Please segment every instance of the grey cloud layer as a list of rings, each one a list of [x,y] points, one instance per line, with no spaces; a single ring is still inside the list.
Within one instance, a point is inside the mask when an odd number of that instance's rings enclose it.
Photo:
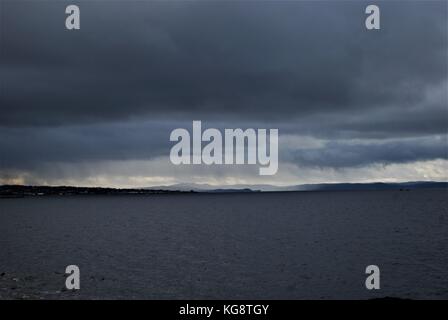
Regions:
[[[52,167],[47,164],[100,162],[109,161],[148,160],[159,157],[167,157],[173,143],[168,140],[171,128],[182,127],[191,130],[191,123],[180,123],[160,124],[152,122],[137,123],[133,122],[84,126],[24,128],[0,128],[0,149],[7,150],[0,159],[0,167],[4,169],[25,170],[39,170]],[[385,140],[358,140],[354,141],[343,139],[318,140],[315,146],[307,146],[301,142],[289,144],[298,141],[301,137],[294,136],[284,139],[280,137],[279,151],[281,163],[294,163],[303,167],[324,167],[341,168],[367,166],[377,163],[387,164],[394,163],[404,163],[437,159],[448,159],[448,142],[446,134],[427,137]],[[218,127],[216,123],[208,123],[203,129],[210,127]]]
[[[402,141],[393,141],[377,143],[351,143],[335,141],[331,141],[318,148],[311,148],[296,150],[287,150],[285,158],[289,158],[289,161],[303,166],[343,168],[367,166],[376,163],[382,164],[401,163],[405,163],[437,159],[448,159],[447,141],[446,137],[436,137],[417,139],[413,139]]]
[[[374,163],[407,163],[420,160],[447,159],[447,129],[448,113],[447,80],[448,61],[447,1],[378,2],[382,16],[382,30],[369,32],[364,27],[366,2],[254,1],[235,2],[194,1],[112,1],[78,2],[81,9],[81,31],[71,32],[64,29],[65,1],[7,1],[1,1],[0,118],[0,173],[7,174],[9,170],[40,170],[49,163],[83,163],[113,160],[144,160],[169,154],[169,131],[177,127],[189,127],[192,120],[202,120],[219,127],[277,127],[281,134],[303,135],[326,140],[324,147],[297,150],[290,145],[280,145],[281,157],[285,162],[301,165],[336,168],[367,166]],[[372,138],[386,140],[381,143],[371,143]]]
[[[331,115],[340,127],[351,127],[343,118],[354,112],[369,116],[370,112],[380,109],[411,121],[418,117],[422,109],[439,113],[446,107],[446,98],[428,107],[424,98],[425,91],[447,80],[447,59],[446,2],[381,3],[383,29],[379,32],[366,32],[364,25],[364,2],[203,2],[110,2],[80,3],[82,14],[82,29],[78,32],[69,32],[62,27],[64,3],[36,3],[8,1],[3,4],[3,20],[1,77],[3,84],[1,125],[48,125],[120,120],[142,116],[161,119],[198,117],[206,119],[238,118],[283,122],[289,119],[323,114]]]

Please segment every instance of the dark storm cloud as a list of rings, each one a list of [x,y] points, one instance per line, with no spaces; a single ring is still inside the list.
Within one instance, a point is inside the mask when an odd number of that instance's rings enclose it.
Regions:
[[[109,161],[142,160],[149,160],[159,157],[167,157],[172,143],[168,139],[171,129],[177,127],[191,128],[191,123],[176,123],[132,122],[63,127],[11,128],[0,128],[0,150],[7,150],[0,158],[0,168],[11,170],[32,170],[39,171],[53,169],[52,165],[58,165],[63,163],[82,164]],[[428,160],[441,159],[448,159],[448,142],[447,135],[418,138],[412,138],[393,140],[359,140],[353,141],[341,139],[319,140],[318,146],[305,148],[299,144],[299,148],[289,145],[280,139],[279,148],[279,158],[282,163],[293,163],[303,167],[342,168],[367,166],[377,163],[387,164],[394,163],[405,163]],[[224,128],[223,124],[213,123],[203,123],[203,129],[210,127]]]
[[[427,138],[419,139],[413,139],[405,141],[397,141],[378,143],[366,143],[328,142],[322,147],[316,148],[302,149],[298,151],[288,152],[285,156],[290,161],[303,166],[312,167],[330,167],[337,168],[360,167],[373,164],[409,163],[412,162],[448,158],[447,141],[446,137],[442,138],[430,139]]]
[[[354,112],[363,113],[367,120],[370,112],[383,109],[385,113],[394,113],[410,121],[418,119],[420,109],[411,110],[411,106],[420,106],[428,113],[446,107],[446,97],[428,110],[424,97],[425,91],[446,81],[446,2],[379,3],[382,10],[382,31],[367,32],[364,26],[366,2],[227,2],[133,2],[79,2],[82,16],[81,31],[70,32],[64,29],[64,3],[7,1],[3,5],[1,78],[3,83],[0,125],[7,126],[31,125],[57,125],[122,120],[140,117],[163,119],[230,119],[267,120],[282,123],[294,118],[303,122],[304,117],[324,114],[340,127],[351,127],[344,118]],[[386,133],[396,126],[382,128]]]
[[[447,134],[448,101],[447,94],[447,3],[431,1],[376,2],[381,8],[381,31],[366,31],[364,24],[366,2],[256,1],[230,2],[202,1],[75,1],[81,7],[81,31],[65,30],[65,1],[1,1],[0,112],[0,175],[9,176],[11,170],[38,170],[53,163],[85,163],[112,160],[145,160],[169,154],[169,132],[176,127],[190,127],[192,120],[208,121],[210,126],[224,128],[247,127],[280,128],[280,134],[303,135],[326,140],[324,147],[297,150],[287,145],[280,145],[281,160],[305,166],[336,167],[356,167],[379,163],[397,163],[446,158],[447,143],[445,138],[433,138]],[[372,139],[397,139],[373,144]],[[354,144],[352,139],[367,139]]]
[[[165,125],[154,123],[130,123],[124,124],[92,125],[87,126],[20,128],[0,128],[0,150],[7,150],[0,158],[0,168],[17,169],[40,169],[41,164],[62,163],[83,163],[113,160],[147,160],[153,157],[165,154],[170,147],[168,139],[171,129]]]

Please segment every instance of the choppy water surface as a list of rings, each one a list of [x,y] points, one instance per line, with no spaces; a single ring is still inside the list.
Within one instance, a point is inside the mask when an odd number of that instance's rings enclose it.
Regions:
[[[45,197],[14,199],[0,199],[0,298],[131,298],[154,299],[187,298],[240,299],[372,298],[389,296],[405,298],[448,298],[448,190],[414,190],[408,191],[313,192],[282,193],[202,194],[136,196],[103,196]],[[64,291],[65,266],[75,264],[81,268],[81,290],[75,293]],[[365,266],[377,264],[381,270],[381,291],[369,291],[364,288]]]

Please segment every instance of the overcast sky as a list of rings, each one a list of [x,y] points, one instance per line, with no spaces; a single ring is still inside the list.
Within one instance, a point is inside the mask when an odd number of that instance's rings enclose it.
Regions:
[[[0,183],[63,184],[95,186],[137,187],[189,182],[220,184],[265,183],[281,185],[326,182],[448,180],[448,54],[447,1],[413,1],[375,2],[381,8],[381,30],[368,31],[365,27],[365,7],[372,2],[352,1],[227,1],[19,1],[1,0],[0,118]],[[279,172],[273,176],[258,176],[258,166],[173,166],[169,160],[171,130],[181,127],[191,129],[192,120],[202,120],[204,127],[229,128],[279,128]],[[81,10],[81,29],[73,32],[65,29],[65,5],[77,3]]]

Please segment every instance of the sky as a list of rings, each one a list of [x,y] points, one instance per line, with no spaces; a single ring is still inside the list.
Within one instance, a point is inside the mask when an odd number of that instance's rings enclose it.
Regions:
[[[374,1],[380,8],[381,30],[366,30],[364,9],[370,2],[354,1],[45,1],[0,0],[0,184],[26,184],[131,187],[145,187],[180,183],[296,185],[305,183],[448,180],[448,10],[446,1]],[[169,161],[171,131],[177,128],[191,129],[193,120],[200,120],[207,128],[279,128],[279,170],[274,176],[259,176],[257,165],[174,165]],[[78,4],[81,12],[81,30],[65,29],[65,6]]]

